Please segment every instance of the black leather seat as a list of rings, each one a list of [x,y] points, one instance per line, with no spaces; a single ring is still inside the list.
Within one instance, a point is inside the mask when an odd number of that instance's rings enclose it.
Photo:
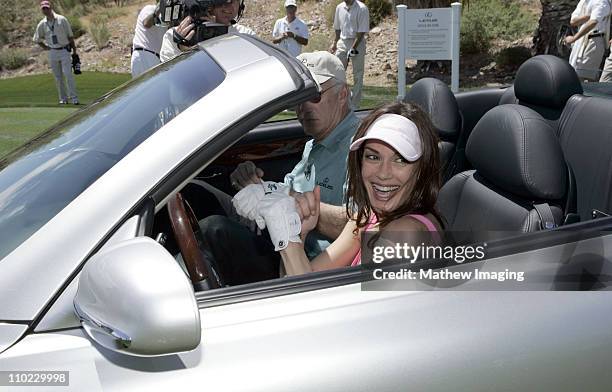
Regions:
[[[581,221],[590,220],[592,216],[592,210],[598,210],[607,214],[612,214],[612,100],[598,97],[587,97],[580,95],[576,95],[569,100],[559,122],[558,135],[565,158],[573,172],[576,185],[576,196],[577,212],[580,216]]]
[[[552,55],[538,55],[524,62],[519,68],[516,74],[514,85],[506,90],[500,99],[499,104],[517,104],[526,106],[536,111],[556,127],[559,119],[568,99],[575,94],[583,94],[583,88],[575,71],[568,62]]]
[[[456,147],[456,143],[462,128],[462,119],[458,105],[454,95],[446,84],[439,80],[434,78],[423,78],[414,83],[405,96],[405,100],[419,105],[422,109],[428,113],[436,130],[441,140],[439,145],[441,165],[443,170],[443,182],[455,174],[456,166],[454,158]]]
[[[444,185],[439,194],[438,207],[446,222],[447,230],[454,231],[486,233],[492,231],[502,231],[507,235],[512,233],[537,231],[546,227],[545,222],[561,225],[564,217],[564,200],[567,190],[567,170],[562,151],[554,130],[548,121],[531,109],[518,105],[503,105],[494,108],[484,115],[472,131],[467,144],[467,158],[476,170],[464,172],[456,175]]]

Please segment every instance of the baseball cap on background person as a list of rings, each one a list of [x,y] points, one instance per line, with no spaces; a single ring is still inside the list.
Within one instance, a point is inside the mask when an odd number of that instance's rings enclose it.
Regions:
[[[297,8],[297,5],[296,0],[286,0],[284,4],[285,9],[286,8],[290,6],[293,6]]]
[[[386,113],[378,117],[369,127],[364,136],[354,141],[350,146],[351,151],[358,150],[365,141],[370,140],[377,140],[382,141],[394,148],[399,154],[409,162],[413,162],[419,159],[422,155],[422,144],[418,128],[414,122],[407,118],[398,114]]]
[[[51,8],[51,4],[50,1],[46,0],[42,0],[40,3],[40,7],[41,9],[46,8]]]
[[[317,51],[313,52],[301,53],[297,58],[299,60],[306,66],[313,76],[316,81],[319,85],[333,78],[342,83],[346,83],[346,74],[344,66],[337,56],[326,51]]]

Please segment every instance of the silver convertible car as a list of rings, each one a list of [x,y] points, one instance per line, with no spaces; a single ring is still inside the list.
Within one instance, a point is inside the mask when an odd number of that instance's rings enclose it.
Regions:
[[[440,260],[421,260],[417,266],[438,274],[411,282],[381,281],[376,276],[403,268],[402,261],[382,265],[379,271],[365,265],[229,287],[210,283],[216,271],[198,256],[194,221],[211,213],[188,188],[201,181],[230,193],[229,174],[241,160],[254,160],[271,180],[280,180],[299,159],[306,138],[297,120],[265,121],[319,94],[320,89],[301,62],[255,38],[236,34],[213,39],[107,94],[0,160],[0,390],[55,385],[53,390],[164,391],[192,388],[223,391],[596,391],[612,389],[612,310],[611,279],[612,235],[612,100],[586,93],[568,64],[548,56],[534,57],[521,67],[511,88],[467,91],[454,95],[441,83],[428,78],[415,83],[405,98],[417,102],[429,112],[440,135],[445,184],[440,193],[439,206],[449,230],[458,233],[498,233],[486,240],[487,259],[450,265]],[[468,280],[445,285],[442,275],[476,269],[496,276],[521,270],[526,279]],[[176,262],[182,252],[187,272]]]

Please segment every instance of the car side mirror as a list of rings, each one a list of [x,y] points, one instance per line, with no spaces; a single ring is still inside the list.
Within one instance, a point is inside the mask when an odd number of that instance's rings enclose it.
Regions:
[[[148,237],[140,237],[117,243],[95,255],[87,262],[80,275],[74,302],[75,311],[89,337],[99,344],[113,351],[138,356],[158,356],[193,350],[199,345],[201,337],[201,328],[199,312],[193,288],[189,280],[175,260],[160,244]]]

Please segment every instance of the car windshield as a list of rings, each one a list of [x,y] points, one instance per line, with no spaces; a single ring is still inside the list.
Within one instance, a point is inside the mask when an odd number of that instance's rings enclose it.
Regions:
[[[177,115],[221,84],[225,77],[224,71],[203,51],[195,51],[159,66],[153,71],[116,89],[90,106],[50,129],[0,160],[0,259],[6,256],[50,220],[88,187],[137,146]]]

